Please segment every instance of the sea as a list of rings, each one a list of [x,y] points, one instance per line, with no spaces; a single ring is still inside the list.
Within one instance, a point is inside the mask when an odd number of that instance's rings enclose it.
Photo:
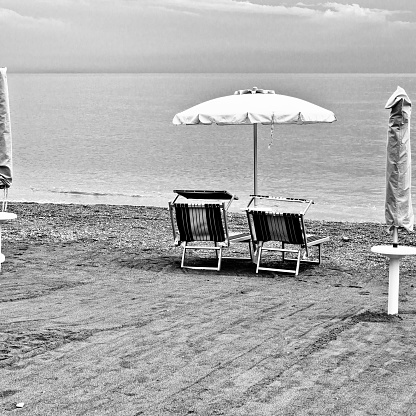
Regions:
[[[386,144],[389,110],[385,109],[385,103],[398,86],[404,88],[411,100],[416,100],[416,74],[352,74],[188,73],[80,74],[54,73],[41,74],[15,73],[8,71],[8,80],[13,142],[13,182],[9,192],[9,201],[21,201],[81,204],[107,204],[167,207],[168,201],[174,199],[174,189],[225,189],[240,197],[233,205],[234,212],[243,210],[253,192],[253,126],[222,126],[212,125],[176,126],[171,123],[175,114],[206,100],[231,94],[236,90],[255,87],[274,90],[278,93],[304,99],[334,112],[338,121],[329,124],[289,125],[258,126],[258,193],[265,195],[312,199],[314,203],[308,213],[308,218],[335,221],[384,222]],[[415,122],[411,119],[411,139]]]

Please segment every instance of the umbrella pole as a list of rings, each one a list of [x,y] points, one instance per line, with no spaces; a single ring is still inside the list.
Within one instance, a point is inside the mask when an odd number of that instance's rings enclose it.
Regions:
[[[255,122],[253,125],[254,147],[254,195],[257,195],[257,146],[257,125]],[[255,203],[255,198],[254,201]]]
[[[393,247],[397,247],[398,245],[398,228],[399,227],[395,226],[393,228]]]

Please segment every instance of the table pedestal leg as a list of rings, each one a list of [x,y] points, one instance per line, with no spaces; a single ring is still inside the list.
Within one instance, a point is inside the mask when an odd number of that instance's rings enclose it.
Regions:
[[[390,258],[389,267],[389,280],[388,303],[388,314],[398,314],[399,285],[399,272],[400,258]]]
[[[1,264],[5,261],[5,257],[2,253],[2,234],[2,224],[5,222],[9,221],[14,220],[17,218],[16,214],[3,211],[0,211],[0,272],[1,270]]]
[[[416,256],[416,247],[388,245],[381,246],[375,246],[371,248],[373,252],[387,256],[389,259],[389,281],[388,304],[388,314],[398,314],[399,290],[399,265],[401,257],[410,256]]]

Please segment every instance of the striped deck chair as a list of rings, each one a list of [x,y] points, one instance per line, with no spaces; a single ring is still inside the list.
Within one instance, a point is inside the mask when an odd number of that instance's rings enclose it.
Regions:
[[[222,252],[223,248],[229,247],[231,243],[241,242],[248,243],[250,255],[249,259],[252,260],[254,255],[251,244],[251,237],[249,233],[230,233],[228,229],[227,216],[227,212],[231,202],[237,197],[225,191],[175,191],[178,194],[174,201],[169,202],[169,207],[175,244],[183,247],[181,266],[183,268],[211,270],[220,270],[223,257]],[[202,250],[215,251],[217,260],[217,266],[215,267],[185,265],[187,250]],[[191,202],[176,202],[180,196],[193,201]],[[229,200],[227,206],[225,202],[213,202],[213,200],[222,200]],[[195,203],[195,199],[201,199],[206,201],[199,203]],[[213,243],[212,246],[208,244],[202,245],[197,242]],[[212,202],[206,202],[207,199]]]
[[[256,248],[255,260],[257,264],[256,273],[260,270],[274,271],[298,275],[301,261],[310,263],[321,264],[321,245],[325,242],[329,241],[329,237],[324,237],[307,234],[304,222],[304,215],[314,201],[301,199],[283,198],[261,197],[278,201],[303,203],[308,205],[300,212],[278,212],[255,207],[249,208],[254,198],[250,202],[249,206],[246,210],[253,244]],[[295,269],[286,269],[266,267],[261,267],[262,255],[264,251],[274,251],[282,253],[282,261],[295,261],[296,265]],[[310,259],[310,248],[314,246],[317,247],[318,254],[316,260]],[[266,242],[281,242],[281,248],[273,247],[265,247]],[[285,253],[291,253],[295,255],[295,258],[285,258]],[[295,248],[287,248],[286,243],[295,246]],[[304,255],[301,260],[301,252],[304,251]]]

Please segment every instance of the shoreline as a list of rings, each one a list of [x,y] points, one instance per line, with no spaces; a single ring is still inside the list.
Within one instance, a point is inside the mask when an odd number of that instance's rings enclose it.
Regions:
[[[399,316],[387,316],[388,265],[385,258],[371,252],[371,246],[388,242],[390,238],[384,226],[372,223],[356,223],[307,220],[308,232],[330,236],[330,241],[323,246],[323,263],[319,266],[303,265],[298,276],[267,272],[257,273],[249,260],[224,259],[221,272],[180,269],[181,249],[174,246],[168,208],[107,205],[9,203],[8,211],[17,213],[17,220],[4,224],[2,232],[4,260],[0,277],[0,412],[16,410],[16,403],[25,403],[19,412],[32,415],[58,414],[64,416],[77,414],[169,416],[196,415],[262,416],[297,415],[300,407],[310,415],[372,413],[410,414],[416,410],[416,385],[414,381],[416,304],[414,281],[415,261],[412,257],[401,262]],[[243,213],[230,213],[230,230],[246,230],[246,219]],[[400,234],[399,243],[413,245],[412,234]],[[244,254],[245,247],[236,245],[231,254]]]
[[[345,211],[349,211],[347,215],[337,207],[314,204],[305,217],[311,220],[331,222],[366,223],[383,224],[382,216],[374,214],[374,209],[366,207],[344,207]],[[120,202],[115,203],[111,202],[114,196],[110,195],[106,197],[100,196],[104,201],[91,201],[89,197],[82,201],[82,195],[80,195],[81,200],[73,202],[71,201],[47,201],[43,202],[33,201],[9,201],[9,204],[16,204],[63,205],[100,206],[120,206],[143,207],[160,209],[167,208],[169,200],[173,200],[174,196],[164,199],[165,203],[159,203],[155,198],[150,198],[148,203],[141,203],[128,201],[124,203]],[[229,212],[232,213],[243,213],[246,205],[242,200],[235,200],[231,206]],[[363,210],[367,210],[366,214],[369,218],[363,218]],[[350,219],[343,219],[348,215]]]

